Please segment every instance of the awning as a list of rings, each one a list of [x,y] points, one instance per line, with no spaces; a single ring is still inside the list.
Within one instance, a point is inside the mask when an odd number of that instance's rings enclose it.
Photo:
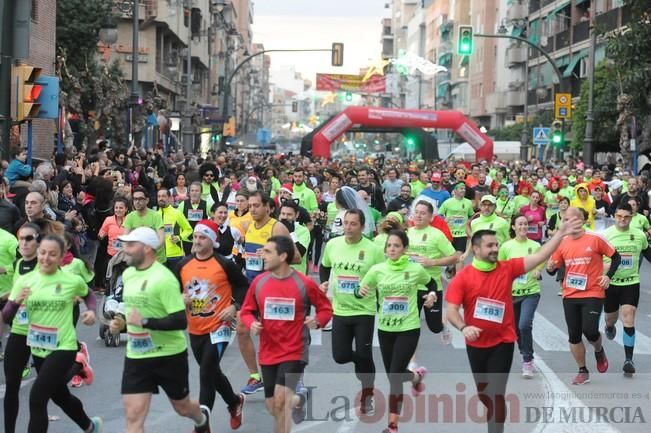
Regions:
[[[437,97],[440,98],[446,97],[449,91],[450,85],[450,81],[445,81],[447,82],[440,83],[437,87]]]
[[[570,5],[570,1],[569,0],[562,3],[553,10],[546,18],[546,19],[550,19],[554,18],[557,14]]]
[[[577,6],[589,0],[576,0],[575,2],[575,6]]]
[[[511,36],[520,37],[524,29],[523,28],[518,26],[514,26],[511,32]]]
[[[583,50],[579,52],[575,54],[574,54],[570,62],[563,73],[563,78],[567,78],[571,77],[573,72],[580,60],[588,55],[588,51],[587,50]]]
[[[528,33],[528,40],[534,44],[538,45],[540,38],[540,23],[539,19],[534,19],[536,20],[532,20],[529,24]]]

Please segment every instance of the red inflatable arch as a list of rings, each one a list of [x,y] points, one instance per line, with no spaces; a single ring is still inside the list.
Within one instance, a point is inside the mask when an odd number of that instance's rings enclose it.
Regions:
[[[475,149],[477,160],[493,160],[493,143],[491,139],[479,130],[473,122],[460,112],[454,111],[410,110],[378,107],[350,106],[334,117],[313,136],[312,155],[320,157],[330,158],[331,144],[352,127],[358,125],[373,127],[398,128],[429,128],[450,129],[454,131]]]

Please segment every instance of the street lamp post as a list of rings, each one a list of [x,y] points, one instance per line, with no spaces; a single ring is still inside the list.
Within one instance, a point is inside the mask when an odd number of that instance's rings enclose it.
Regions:
[[[140,96],[138,87],[139,87],[138,79],[139,57],[139,0],[133,0],[132,19],[132,69],[131,92],[130,100],[131,112],[129,125],[130,127],[130,138],[135,145],[135,133],[134,124],[139,113],[138,109]]]
[[[597,33],[595,26],[594,15],[593,16],[590,25],[590,42],[589,51],[588,74],[588,84],[589,88],[587,109],[586,114],[586,123],[583,150],[583,155],[584,163],[589,166],[593,165],[594,154],[593,137],[593,124],[594,120],[593,111],[593,103],[595,64],[596,41]]]

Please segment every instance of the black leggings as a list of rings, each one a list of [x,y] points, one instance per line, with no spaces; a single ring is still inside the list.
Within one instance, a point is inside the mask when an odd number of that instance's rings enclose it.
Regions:
[[[360,380],[363,389],[370,389],[374,388],[375,374],[376,370],[372,355],[372,344],[374,332],[375,318],[370,315],[348,316],[340,316],[334,315],[332,327],[332,352],[334,361],[339,364],[354,363],[356,376]],[[353,340],[355,340],[355,350],[352,349]]]
[[[424,312],[427,325],[431,332],[438,334],[443,330],[442,313],[443,291],[437,291],[437,300],[431,308],[424,308],[425,299],[423,298],[429,291],[418,290],[417,294],[417,298],[419,317],[422,309]]]
[[[478,348],[467,345],[467,352],[469,361],[478,393],[478,397],[487,409],[488,433],[503,433],[507,412],[505,398],[505,393],[514,353],[514,343],[501,343],[487,348]]]
[[[307,253],[309,258],[314,264],[318,264],[320,259],[322,249],[324,240],[323,228],[316,224],[311,232],[311,238]]]
[[[599,322],[603,306],[603,299],[597,298],[563,298],[563,307],[568,330],[569,344],[579,344],[582,340],[583,334],[589,342],[594,342],[600,339]]]
[[[29,360],[31,352],[29,347],[26,343],[26,336],[10,333],[6,345],[5,356],[3,365],[5,377],[6,387],[4,399],[4,429],[5,433],[15,433],[15,428],[19,407],[19,394],[23,371]]]
[[[210,338],[210,334],[202,335],[196,335],[190,334],[190,342],[192,351],[196,360],[199,364],[200,370],[200,395],[199,400],[200,404],[205,405],[211,409],[213,409],[216,393],[217,391],[229,407],[233,406],[239,403],[239,397],[235,394],[229,381],[222,371],[220,365],[220,361],[229,343],[224,343],[212,344]]]
[[[388,332],[380,330],[378,332],[379,343],[385,369],[390,383],[389,404],[389,411],[393,414],[400,414],[401,412],[403,397],[403,383],[411,381],[415,374],[407,369],[410,360],[416,350],[420,334],[420,328],[408,331],[400,332]]]
[[[85,432],[90,426],[91,421],[85,412],[81,401],[70,393],[66,379],[61,373],[69,370],[75,360],[76,351],[67,350],[53,352],[45,358],[34,356],[34,362],[38,375],[32,386],[29,397],[30,417],[28,429],[28,433],[45,433],[48,428],[48,421],[47,406],[50,399],[58,406]]]

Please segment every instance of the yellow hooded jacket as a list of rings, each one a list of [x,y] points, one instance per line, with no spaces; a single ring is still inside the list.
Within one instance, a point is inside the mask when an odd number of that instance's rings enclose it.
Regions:
[[[570,205],[572,207],[581,208],[585,210],[588,214],[588,218],[586,222],[586,226],[591,230],[595,230],[595,225],[596,203],[593,197],[591,196],[590,191],[586,183],[582,183],[575,186],[574,190],[575,194],[575,198],[571,200]],[[580,199],[579,192],[578,194],[579,189],[585,189],[587,193],[587,199],[584,201]]]

